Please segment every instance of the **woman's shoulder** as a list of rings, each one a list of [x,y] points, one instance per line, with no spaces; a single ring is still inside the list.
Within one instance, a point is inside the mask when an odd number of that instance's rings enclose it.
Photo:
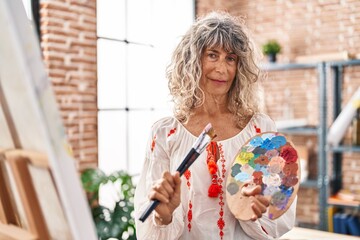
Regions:
[[[274,120],[268,115],[266,113],[258,112],[259,113],[255,113],[253,116],[253,120],[258,121],[269,121],[274,122]]]
[[[155,138],[157,144],[161,144],[164,150],[170,155],[177,149],[179,145],[188,146],[181,143],[189,142],[193,142],[188,139],[192,137],[185,129],[177,118],[170,116],[172,117],[164,117],[158,120],[153,124],[151,137],[154,141]]]
[[[167,117],[163,117],[157,120],[153,123],[152,128],[154,129],[172,126],[176,125],[178,121],[177,120],[177,119],[172,116],[165,116]]]
[[[158,132],[170,132],[173,128],[173,131],[180,128],[181,124],[180,123],[175,117],[171,116],[168,116],[161,118],[154,122],[152,126],[152,131]]]
[[[258,128],[262,128],[261,130],[262,132],[267,131],[275,131],[276,129],[275,121],[269,116],[267,114],[263,113],[255,113],[253,117],[252,116],[252,121]]]

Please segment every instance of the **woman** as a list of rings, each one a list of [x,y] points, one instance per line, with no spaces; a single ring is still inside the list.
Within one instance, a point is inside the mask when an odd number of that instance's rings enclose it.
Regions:
[[[269,117],[261,113],[258,82],[259,70],[255,62],[255,52],[254,47],[246,32],[242,21],[225,13],[213,12],[195,22],[174,51],[172,61],[167,70],[170,91],[175,105],[174,117],[167,117],[159,120],[153,125],[149,142],[147,147],[144,167],[135,194],[136,220],[148,205],[149,199],[156,199],[161,202],[149,218],[143,223],[137,220],[136,225],[138,239],[192,239],[197,240],[208,239],[268,239],[277,238],[292,228],[294,224],[296,200],[286,213],[276,220],[270,220],[265,215],[270,200],[258,194],[261,192],[260,186],[245,193],[252,199],[251,207],[254,213],[251,221],[239,221],[232,215],[226,203],[224,191],[227,176],[230,170],[233,160],[241,146],[256,133],[276,130],[274,123]],[[180,178],[176,170],[196,139],[208,123],[211,123],[217,135],[212,144],[199,157],[184,175]],[[210,171],[207,165],[210,159],[215,159],[217,171]]]

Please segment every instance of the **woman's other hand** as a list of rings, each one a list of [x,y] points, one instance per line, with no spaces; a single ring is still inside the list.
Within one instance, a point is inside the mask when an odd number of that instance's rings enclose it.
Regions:
[[[243,194],[251,199],[251,207],[254,213],[254,214],[251,218],[252,222],[262,217],[262,213],[263,215],[267,210],[270,204],[270,199],[261,195],[260,196],[261,191],[261,187],[260,185],[256,185],[255,187],[248,188],[243,188]]]
[[[162,178],[155,182],[149,195],[149,198],[153,200],[156,199],[160,201],[159,205],[155,209],[155,218],[157,222],[161,225],[166,225],[172,222],[172,215],[174,211],[180,204],[180,191],[181,181],[179,171],[172,175],[169,171],[165,171],[162,176]]]

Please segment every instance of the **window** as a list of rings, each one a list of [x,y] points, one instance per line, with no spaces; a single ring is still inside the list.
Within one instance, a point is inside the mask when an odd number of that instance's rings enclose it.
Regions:
[[[171,105],[165,75],[165,68],[171,57],[171,53],[179,39],[194,20],[194,1],[186,0],[108,0],[106,1],[97,1],[98,66],[98,127],[99,167],[107,173],[117,170],[125,170],[134,175],[139,173],[143,164],[145,153],[145,148],[149,135],[152,123],[163,116],[172,115]]]

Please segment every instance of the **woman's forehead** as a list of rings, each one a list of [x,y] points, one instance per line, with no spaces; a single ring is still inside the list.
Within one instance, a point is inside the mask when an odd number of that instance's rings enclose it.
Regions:
[[[229,54],[235,54],[235,53],[232,49],[228,49],[222,46],[218,45],[214,45],[212,46],[208,46],[204,48],[204,52],[207,51],[215,51],[219,52],[220,51],[224,51]]]

